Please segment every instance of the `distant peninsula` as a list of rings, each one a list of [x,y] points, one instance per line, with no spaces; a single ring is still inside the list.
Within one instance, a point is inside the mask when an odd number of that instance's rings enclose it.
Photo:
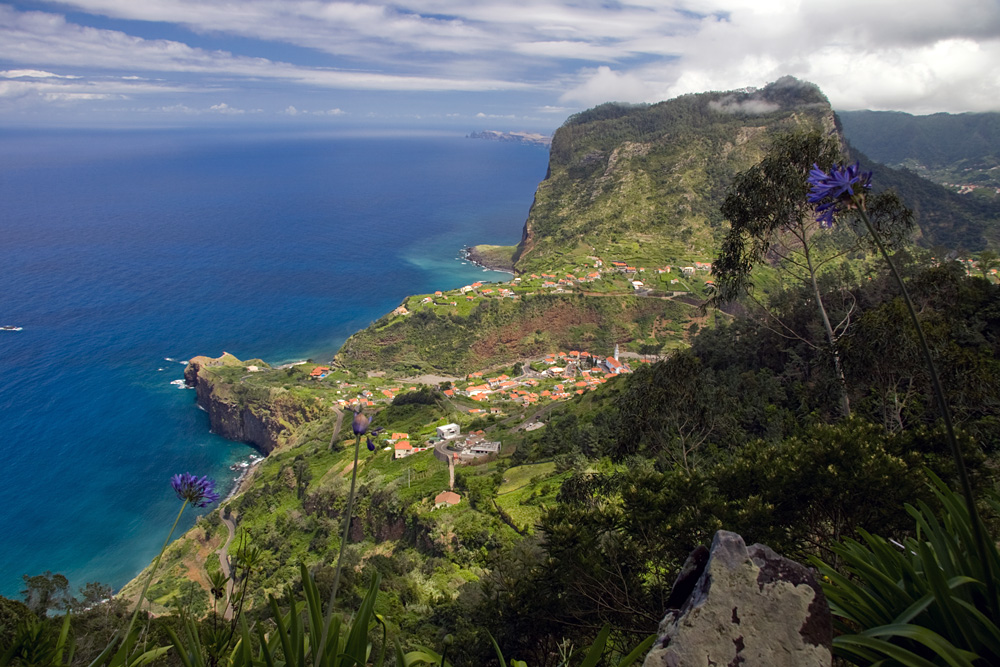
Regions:
[[[485,130],[481,132],[473,132],[466,136],[471,139],[481,139],[493,141],[521,143],[549,147],[552,141],[552,136],[537,133],[521,132],[504,132],[493,130]]]

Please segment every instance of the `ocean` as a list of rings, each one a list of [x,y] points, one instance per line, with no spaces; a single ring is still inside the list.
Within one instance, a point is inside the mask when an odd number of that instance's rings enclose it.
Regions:
[[[460,249],[476,243],[516,244],[538,183],[545,175],[548,153],[540,147],[466,139],[460,135],[388,133],[364,136],[166,130],[105,132],[0,130],[0,325],[19,325],[23,331],[0,333],[0,595],[18,599],[23,576],[51,571],[67,575],[74,590],[92,580],[120,588],[156,555],[179,507],[168,478],[182,472],[213,476],[226,492],[236,475],[229,467],[253,455],[252,448],[210,434],[207,415],[195,406],[193,391],[178,387],[187,358],[226,352],[275,364],[303,359],[328,360],[346,338],[396,306],[406,295],[453,288],[477,280],[503,280],[509,277],[462,262]],[[198,513],[187,510],[180,529],[191,527]]]

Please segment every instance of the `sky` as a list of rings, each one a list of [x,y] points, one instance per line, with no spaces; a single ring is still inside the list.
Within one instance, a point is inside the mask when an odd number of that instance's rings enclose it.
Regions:
[[[836,110],[871,109],[914,113],[1000,111],[1000,0],[843,0],[839,1],[795,0],[462,0],[335,1],[321,0],[66,0],[0,2],[0,127],[37,126],[123,127],[233,125],[337,127],[409,127],[553,131],[571,114],[604,102],[656,102],[688,93],[760,87],[787,74],[819,85]]]

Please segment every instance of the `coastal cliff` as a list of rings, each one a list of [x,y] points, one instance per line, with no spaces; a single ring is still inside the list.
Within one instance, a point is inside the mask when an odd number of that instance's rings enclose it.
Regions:
[[[319,405],[315,398],[298,396],[280,387],[269,386],[261,387],[245,381],[259,370],[270,370],[270,366],[259,360],[244,362],[226,353],[215,359],[205,356],[193,357],[184,371],[185,383],[196,390],[198,405],[208,413],[212,431],[225,438],[250,444],[266,455],[282,446],[288,439],[294,429],[319,413]]]
[[[718,208],[733,176],[759,161],[774,135],[795,130],[835,131],[836,119],[827,99],[814,84],[785,77],[761,89],[693,94],[650,105],[604,104],[572,116],[554,133],[547,176],[538,188],[513,259],[517,276],[549,269],[575,247],[597,256],[646,266],[712,256],[726,227]]]

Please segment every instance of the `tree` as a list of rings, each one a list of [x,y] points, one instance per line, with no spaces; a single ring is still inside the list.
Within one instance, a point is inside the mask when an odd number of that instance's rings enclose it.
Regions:
[[[850,316],[834,326],[820,294],[817,277],[824,264],[844,253],[838,253],[821,259],[815,248],[816,236],[821,229],[807,200],[808,188],[806,178],[813,163],[826,170],[840,158],[839,147],[835,141],[816,132],[786,135],[776,139],[764,160],[735,178],[721,208],[722,215],[730,221],[731,227],[713,264],[713,273],[716,277],[716,293],[712,300],[716,306],[746,295],[752,297],[754,285],[751,274],[755,267],[765,262],[774,263],[798,280],[812,283],[816,305],[820,312],[827,341],[832,353],[835,374],[842,385],[841,408],[845,416],[850,414],[850,404],[836,343]],[[784,330],[792,332],[778,321]]]
[[[837,141],[817,131],[784,135],[776,138],[763,161],[734,178],[720,211],[732,225],[712,266],[717,290],[710,303],[718,306],[745,296],[755,300],[752,270],[767,263],[800,284],[808,285],[818,312],[840,390],[841,412],[850,416],[851,408],[838,342],[848,329],[856,305],[851,293],[847,289],[838,290],[843,301],[835,307],[828,296],[825,301],[820,280],[838,260],[862,247],[864,235],[848,229],[834,230],[824,228],[817,220],[812,206],[807,199],[809,188],[807,177],[814,165],[826,170],[843,159]],[[893,195],[872,200],[871,210],[879,210],[878,217],[894,239],[909,227],[910,217]],[[806,336],[788,325],[757,301],[766,317],[778,327],[780,334],[820,347]]]
[[[87,609],[95,607],[111,599],[113,594],[113,590],[111,586],[103,584],[99,582],[89,582],[79,589],[82,596],[78,603],[79,609]]]
[[[699,358],[689,351],[682,351],[659,363],[638,368],[618,400],[621,421],[615,454],[619,459],[632,454],[669,462],[691,475],[703,456],[702,449],[710,443],[720,441],[728,427],[729,413],[732,407],[712,371],[703,367]]]
[[[296,497],[301,500],[305,493],[306,488],[312,479],[312,473],[308,463],[305,459],[297,458],[293,465],[293,471],[295,479],[296,489]]]
[[[980,252],[977,259],[977,268],[981,271],[984,278],[988,280],[989,272],[994,269],[1000,266],[1000,256],[994,251],[988,249]]]
[[[5,647],[9,646],[14,639],[18,626],[33,618],[30,608],[22,602],[10,599],[0,596],[0,646]]]
[[[28,607],[39,617],[45,616],[50,610],[66,610],[75,603],[75,599],[70,592],[68,579],[63,575],[58,573],[54,574],[49,570],[42,574],[33,576],[22,575],[25,585],[25,589],[21,593]]]

